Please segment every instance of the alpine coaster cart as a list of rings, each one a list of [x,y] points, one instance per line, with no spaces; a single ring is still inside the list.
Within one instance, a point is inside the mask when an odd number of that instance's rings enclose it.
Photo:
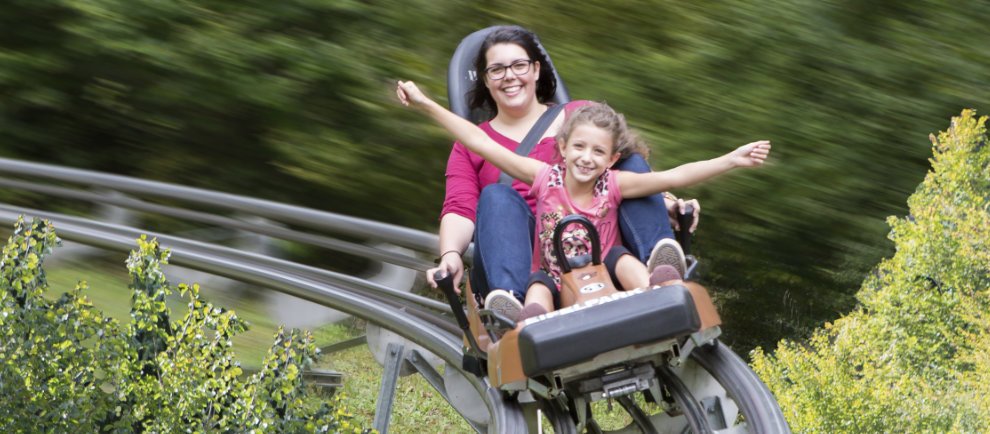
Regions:
[[[616,291],[602,263],[597,231],[585,218],[570,215],[557,224],[553,242],[562,267],[561,304],[559,310],[518,322],[481,307],[478,296],[465,284],[463,303],[455,292],[449,276],[437,279],[464,334],[464,369],[485,379],[508,399],[518,401],[531,433],[541,432],[540,411],[556,433],[790,433],[775,397],[739,357],[718,341],[721,320],[706,289],[690,279],[699,262],[689,253],[684,284]],[[489,27],[463,38],[451,61],[447,82],[451,111],[478,123],[483,113],[471,113],[466,102],[476,74],[473,61],[486,35],[498,27]],[[597,422],[590,403],[601,400],[618,403],[633,420],[626,427],[604,431]],[[590,254],[564,259],[559,235],[566,226],[584,225],[592,245]],[[559,75],[554,103],[561,104],[570,100]],[[677,237],[685,253],[690,252],[690,235],[684,230]],[[691,213],[680,215],[680,228],[690,227]],[[658,409],[652,415],[634,398],[641,393],[649,408]]]

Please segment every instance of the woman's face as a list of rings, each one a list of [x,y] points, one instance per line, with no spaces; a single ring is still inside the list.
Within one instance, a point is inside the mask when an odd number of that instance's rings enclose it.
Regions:
[[[486,54],[486,71],[490,68],[500,66],[505,67],[503,77],[495,79],[490,78],[485,72],[484,79],[487,87],[500,112],[507,110],[528,108],[535,100],[536,87],[540,69],[540,62],[533,61],[525,73],[518,74],[512,70],[520,67],[510,67],[513,63],[530,60],[527,52],[519,45],[508,43],[500,43],[489,48]]]

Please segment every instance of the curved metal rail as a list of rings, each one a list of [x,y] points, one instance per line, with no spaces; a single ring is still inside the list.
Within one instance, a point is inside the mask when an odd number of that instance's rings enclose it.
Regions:
[[[502,394],[484,380],[462,371],[460,331],[452,319],[449,305],[432,299],[386,287],[366,280],[271,257],[189,239],[39,210],[0,204],[0,220],[12,222],[21,214],[47,218],[56,222],[61,238],[109,250],[127,252],[134,248],[134,239],[143,234],[156,237],[172,251],[171,263],[272,289],[356,316],[379,325],[420,346],[446,362],[447,368],[460,371],[483,400],[490,416],[487,426],[476,424],[465,417],[476,431],[515,432],[526,428],[517,404],[503,400]],[[393,244],[429,254],[438,243],[435,235],[398,226],[268,201],[164,183],[70,168],[0,158],[0,186],[99,204],[113,205],[138,211],[241,230],[286,240],[314,245],[418,270],[425,270],[430,264],[419,255],[405,255],[378,248],[337,240],[321,231]],[[313,231],[304,232],[210,212],[216,211],[259,217]],[[194,205],[198,209],[187,209],[157,204],[130,196],[166,199]],[[129,196],[93,192],[93,187],[125,193]],[[444,386],[429,378],[430,382],[445,397]],[[11,175],[34,180],[10,179]],[[68,188],[64,184],[73,184],[79,188]]]
[[[107,250],[126,252],[134,248],[134,239],[143,234],[154,236],[172,251],[171,263],[271,289],[363,318],[398,336],[389,338],[382,385],[374,424],[382,433],[387,430],[395,381],[402,366],[412,366],[478,432],[517,432],[538,431],[532,403],[527,406],[508,398],[485,379],[463,371],[461,333],[448,304],[359,278],[225,246],[88,219],[10,205],[0,204],[0,221],[14,221],[21,213],[56,221],[60,237]],[[412,229],[258,199],[114,175],[0,158],[0,187],[121,208],[311,245],[423,272],[432,265],[427,261],[437,243],[436,236]],[[745,422],[722,420],[719,426],[733,425],[715,432],[788,432],[786,423],[771,395],[741,360],[733,359],[723,347],[721,357],[707,357],[697,350],[691,356],[726,392],[721,395],[744,411]],[[619,433],[634,426],[646,432],[667,425],[663,414],[646,415],[630,400],[619,400],[635,421]],[[556,432],[574,432],[575,426],[569,413],[555,400],[544,413]],[[338,239],[334,235],[393,244],[414,250],[405,253]],[[424,350],[446,363],[448,373],[459,372],[452,384],[424,359]],[[481,402],[459,409],[460,398],[448,393],[451,386],[455,392],[473,391]],[[708,430],[700,406],[691,412],[697,429]],[[421,349],[403,350],[402,338]],[[486,411],[471,415],[482,405]],[[687,378],[708,378],[694,373]]]

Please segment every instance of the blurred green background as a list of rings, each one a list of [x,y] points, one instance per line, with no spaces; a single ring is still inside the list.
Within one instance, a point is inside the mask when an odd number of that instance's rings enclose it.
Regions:
[[[712,290],[722,310],[727,341],[743,354],[757,345],[772,348],[778,339],[804,337],[812,328],[851,309],[859,284],[880,258],[892,254],[884,217],[906,213],[905,200],[926,173],[931,145],[927,138],[963,108],[990,109],[990,9],[982,2],[894,1],[683,2],[669,1],[388,1],[286,0],[282,1],[8,0],[0,4],[0,156],[78,167],[237,193],[435,231],[450,140],[423,116],[400,107],[393,98],[395,79],[412,79],[444,102],[447,61],[462,36],[494,24],[519,24],[537,32],[575,99],[605,100],[624,113],[652,144],[655,169],[715,156],[746,142],[765,138],[774,142],[772,161],[761,170],[729,175],[677,195],[699,198],[704,211],[694,248],[703,261],[701,280]],[[45,208],[40,199],[3,190],[0,199]]]

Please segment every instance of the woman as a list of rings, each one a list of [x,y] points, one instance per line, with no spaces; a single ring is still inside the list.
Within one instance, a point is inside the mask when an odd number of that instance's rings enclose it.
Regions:
[[[455,288],[463,276],[464,266],[461,255],[473,239],[476,244],[471,279],[473,291],[485,298],[486,304],[512,318],[521,306],[518,301],[523,300],[532,261],[532,242],[535,223],[533,214],[534,198],[528,197],[529,185],[514,180],[511,187],[498,183],[499,170],[456,142],[448,160],[445,202],[441,213],[439,266],[426,271],[430,286],[437,287],[432,275],[441,270],[454,276]],[[490,33],[481,46],[474,66],[478,74],[471,100],[471,108],[485,108],[495,116],[479,125],[497,143],[514,150],[548,107],[545,102],[551,100],[556,90],[556,82],[551,65],[540,49],[535,34],[518,26],[505,26]],[[667,194],[654,196],[622,202],[619,215],[624,245],[641,260],[677,256],[675,267],[683,276],[684,270],[683,257],[676,243],[658,241],[673,238],[668,212],[684,208],[685,202]],[[555,136],[567,114],[588,101],[575,101],[567,104],[528,155],[551,164],[557,160]],[[641,156],[635,155],[616,163],[616,169],[643,172],[650,171],[649,166]],[[701,209],[692,201],[697,211]]]

